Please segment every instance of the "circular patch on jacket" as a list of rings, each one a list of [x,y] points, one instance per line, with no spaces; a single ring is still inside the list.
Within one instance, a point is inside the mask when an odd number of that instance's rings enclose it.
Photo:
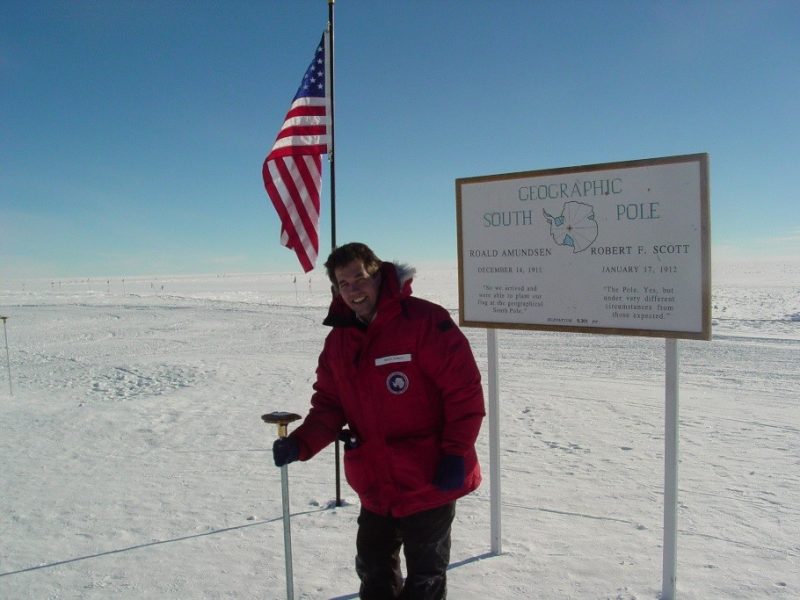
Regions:
[[[409,379],[403,372],[395,371],[388,376],[386,382],[387,388],[390,393],[397,395],[405,393],[409,385]]]

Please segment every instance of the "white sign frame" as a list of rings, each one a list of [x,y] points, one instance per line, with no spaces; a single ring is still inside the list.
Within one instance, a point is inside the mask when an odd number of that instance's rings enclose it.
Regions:
[[[456,179],[460,325],[469,327],[522,329],[709,340],[711,336],[710,300],[711,295],[708,155],[704,153]]]

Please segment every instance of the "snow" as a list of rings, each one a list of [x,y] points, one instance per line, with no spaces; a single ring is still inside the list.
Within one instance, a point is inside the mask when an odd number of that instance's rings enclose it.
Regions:
[[[327,328],[320,325],[330,296],[324,275],[279,274],[0,282],[0,315],[6,315],[13,395],[9,394],[5,350],[0,348],[0,598],[281,598],[285,595],[280,473],[270,462],[274,427],[263,424],[259,415],[278,409],[306,414],[316,361]],[[503,553],[490,555],[488,420],[478,442],[486,479],[480,490],[458,502],[449,579],[450,598],[657,599],[661,592],[664,446],[664,340],[660,339],[501,330],[498,334],[501,376],[501,457]],[[713,341],[680,341],[680,448],[678,538],[678,599],[798,598],[800,592],[800,262],[715,265],[712,304]],[[343,482],[343,506],[335,508],[333,449],[309,462],[289,466],[295,597],[309,599],[357,598],[358,583],[353,567],[358,499]],[[457,311],[456,270],[418,266],[415,293]],[[486,370],[486,331],[466,328],[482,371]]]

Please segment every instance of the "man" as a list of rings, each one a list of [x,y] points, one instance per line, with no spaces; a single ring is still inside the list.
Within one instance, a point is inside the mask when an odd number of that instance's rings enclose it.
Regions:
[[[362,500],[358,522],[356,570],[361,580],[360,598],[368,600],[396,599],[435,600],[446,598],[446,574],[450,553],[450,535],[456,499],[476,490],[482,479],[474,445],[485,413],[480,376],[468,341],[444,308],[411,295],[412,268],[380,261],[366,244],[354,243],[334,249],[324,266],[336,292],[324,324],[332,326],[319,359],[310,410],[303,423],[287,438],[277,440],[272,448],[277,467],[296,460],[308,460],[341,434],[345,442],[344,467],[347,481]],[[403,583],[398,553],[403,545],[408,575]]]

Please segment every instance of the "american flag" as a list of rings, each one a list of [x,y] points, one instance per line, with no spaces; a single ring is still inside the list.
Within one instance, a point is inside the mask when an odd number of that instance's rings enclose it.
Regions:
[[[318,232],[320,205],[321,171],[321,155],[329,151],[326,73],[326,35],[324,34],[299,87],[274,144],[263,165],[262,174],[267,192],[281,220],[281,244],[294,250],[305,273],[314,268],[319,248]]]

